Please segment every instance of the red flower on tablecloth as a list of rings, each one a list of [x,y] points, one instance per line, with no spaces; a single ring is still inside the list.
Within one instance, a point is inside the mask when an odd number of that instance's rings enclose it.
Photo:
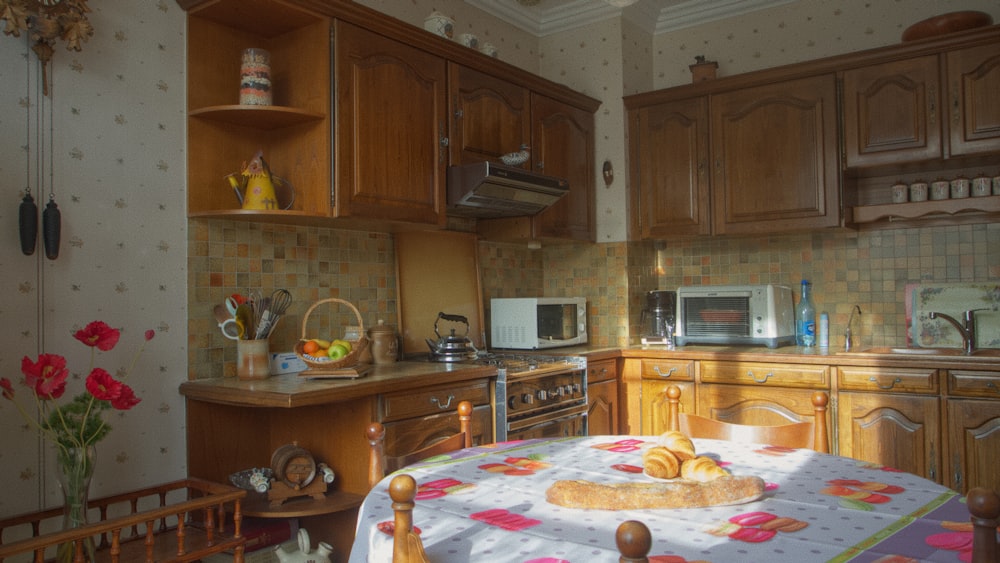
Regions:
[[[970,563],[972,559],[973,527],[971,521],[965,522],[946,521],[942,523],[942,527],[950,531],[930,535],[925,538],[925,543],[929,546],[938,549],[957,552],[958,560],[964,563]]]
[[[780,516],[773,513],[762,511],[754,511],[733,516],[726,522],[708,531],[712,535],[719,537],[727,537],[734,540],[750,543],[759,543],[767,541],[775,537],[778,532],[787,533],[793,533],[808,527],[808,523],[794,518]]]
[[[549,469],[552,465],[541,460],[541,456],[532,456],[526,457],[509,457],[505,459],[503,463],[489,463],[478,466],[478,468],[492,473],[500,473],[510,476],[518,476],[533,475],[536,471]]]
[[[442,497],[449,494],[459,494],[469,492],[477,486],[471,483],[464,483],[455,479],[446,478],[424,483],[419,485],[417,491],[415,498],[417,500],[427,500]]]
[[[636,474],[643,473],[644,470],[643,467],[627,464],[620,463],[611,465],[610,468],[621,472],[632,474]]]
[[[384,521],[377,524],[377,529],[382,532],[390,536],[394,536],[394,521]],[[419,535],[422,533],[419,527],[413,525],[413,532]]]
[[[539,525],[542,521],[512,512],[508,510],[498,508],[471,514],[470,518],[484,523],[493,526],[512,531],[518,531]]]
[[[820,490],[821,494],[838,497],[840,498],[840,505],[846,508],[869,511],[873,509],[873,504],[883,504],[891,501],[891,497],[886,495],[894,495],[906,491],[901,487],[878,482],[866,482],[849,479],[835,479],[826,482],[829,486]]]
[[[796,451],[796,449],[787,447],[779,446],[775,446],[769,445],[762,448],[754,450],[755,453],[774,456],[783,456],[787,455]]]
[[[636,451],[645,443],[641,440],[629,438],[608,443],[601,443],[592,445],[591,448],[622,453]]]
[[[857,464],[858,467],[888,472],[900,473],[904,471],[898,469],[870,462],[864,461],[859,461]]]

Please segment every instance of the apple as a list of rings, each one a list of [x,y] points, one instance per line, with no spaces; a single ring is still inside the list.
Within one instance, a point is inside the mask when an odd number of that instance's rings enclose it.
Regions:
[[[344,357],[349,353],[347,348],[340,344],[332,344],[328,350],[328,356],[332,359],[336,360]]]

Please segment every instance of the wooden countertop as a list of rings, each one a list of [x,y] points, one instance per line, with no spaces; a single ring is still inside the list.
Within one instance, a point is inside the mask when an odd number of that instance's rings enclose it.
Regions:
[[[496,367],[435,362],[405,361],[393,364],[375,365],[368,374],[356,379],[314,379],[292,374],[280,375],[261,380],[242,380],[230,377],[193,380],[181,383],[180,392],[189,399],[221,404],[252,407],[275,407],[290,408],[341,402],[388,392],[395,392],[426,388],[433,385],[448,384],[496,376]]]

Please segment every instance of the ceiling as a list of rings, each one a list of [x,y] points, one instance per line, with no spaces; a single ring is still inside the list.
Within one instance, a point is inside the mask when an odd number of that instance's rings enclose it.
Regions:
[[[523,30],[539,37],[576,28],[613,17],[621,16],[653,34],[658,34],[797,1],[793,0],[638,0],[632,5],[625,8],[614,7],[604,0],[466,0],[464,1]]]

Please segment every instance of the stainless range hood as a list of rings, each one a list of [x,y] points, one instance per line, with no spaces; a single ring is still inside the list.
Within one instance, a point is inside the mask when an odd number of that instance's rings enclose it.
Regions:
[[[482,162],[471,164],[451,166],[448,171],[448,214],[466,217],[491,218],[535,215],[553,204],[566,194],[569,188],[568,181],[564,179],[535,173],[519,168],[491,162]]]

